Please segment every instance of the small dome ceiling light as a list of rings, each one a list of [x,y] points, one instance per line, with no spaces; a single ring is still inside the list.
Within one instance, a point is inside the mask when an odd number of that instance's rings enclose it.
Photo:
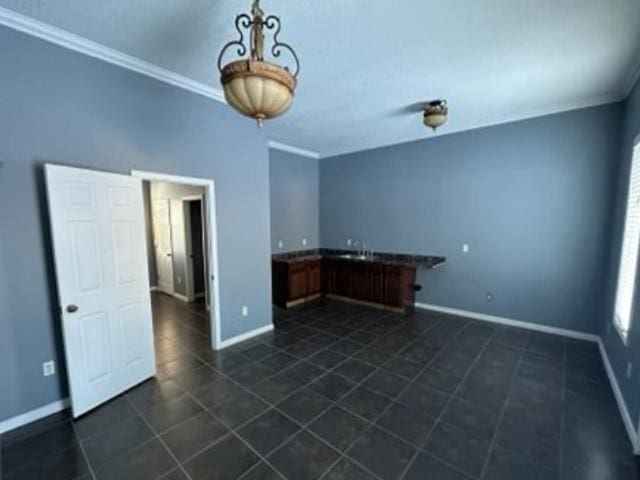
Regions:
[[[427,103],[424,108],[423,121],[426,126],[431,128],[435,131],[439,127],[443,125],[447,120],[448,110],[448,106],[446,100],[442,99],[434,100]]]
[[[240,38],[229,42],[222,48],[218,60],[218,64],[225,97],[229,105],[243,115],[254,118],[260,127],[264,121],[284,114],[292,104],[300,66],[296,53],[290,45],[279,41],[278,36],[281,29],[280,19],[273,15],[265,17],[258,0],[253,0],[251,15],[241,14],[236,16],[235,26]],[[288,68],[264,60],[264,30],[273,31],[273,44],[270,51],[273,58],[278,58],[284,49],[290,53],[295,63],[295,70],[292,74]],[[227,50],[237,45],[237,55],[243,57],[249,50],[249,57],[233,61],[222,66],[223,57]],[[243,31],[249,30],[249,49],[245,44]]]

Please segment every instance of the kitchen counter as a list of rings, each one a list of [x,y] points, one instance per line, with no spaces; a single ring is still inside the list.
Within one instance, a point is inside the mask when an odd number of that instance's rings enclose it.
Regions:
[[[344,261],[362,263],[374,263],[388,265],[409,266],[418,268],[433,269],[438,268],[446,262],[446,257],[424,255],[402,254],[382,252],[374,252],[372,256],[367,256],[367,259],[357,258],[349,258],[348,255],[357,257],[357,252],[352,250],[319,249],[273,254],[272,260],[280,262],[291,263],[321,260],[327,258]]]

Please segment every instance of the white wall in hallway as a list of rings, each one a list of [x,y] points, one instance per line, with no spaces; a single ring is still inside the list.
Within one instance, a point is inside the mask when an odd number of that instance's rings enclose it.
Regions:
[[[175,293],[183,296],[187,295],[186,285],[187,263],[188,259],[186,249],[185,226],[184,212],[182,202],[182,198],[204,195],[204,188],[195,186],[162,182],[150,182],[150,193],[151,201],[162,200],[170,200],[173,258],[173,264],[174,286]]]

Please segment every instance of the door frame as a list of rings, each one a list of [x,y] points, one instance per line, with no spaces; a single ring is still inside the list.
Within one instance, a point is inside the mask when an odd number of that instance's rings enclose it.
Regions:
[[[195,290],[194,267],[192,255],[194,240],[191,227],[191,202],[200,201],[202,206],[204,202],[203,195],[193,195],[189,196],[181,197],[184,221],[183,223],[185,239],[186,263],[186,273],[185,277],[186,289],[186,295],[189,301],[194,301],[196,297]],[[206,280],[207,274],[207,266],[208,258],[207,251],[205,247],[206,235],[203,227],[202,231],[204,238],[194,239],[200,242],[203,248],[204,274]],[[202,226],[206,225],[206,219],[201,206],[201,222]],[[205,291],[204,295],[207,299],[207,282],[204,283]]]
[[[212,336],[211,334],[212,349],[217,350],[222,348],[221,334],[220,329],[221,322],[219,284],[218,253],[215,188],[214,180],[210,179],[187,177],[168,174],[135,170],[131,170],[131,176],[150,181],[158,181],[204,187],[203,208],[206,212],[207,255],[206,263],[208,273],[207,284],[207,289],[210,293],[210,302],[214,306],[208,312]]]

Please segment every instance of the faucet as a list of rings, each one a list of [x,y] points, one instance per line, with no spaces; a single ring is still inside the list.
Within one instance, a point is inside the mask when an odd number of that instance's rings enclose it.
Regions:
[[[367,249],[367,245],[365,241],[363,240],[354,240],[353,244],[352,245],[354,248],[359,247],[357,250],[358,255],[361,257],[367,258],[367,256],[368,252],[371,257],[373,256],[373,251],[369,249],[370,250]]]

